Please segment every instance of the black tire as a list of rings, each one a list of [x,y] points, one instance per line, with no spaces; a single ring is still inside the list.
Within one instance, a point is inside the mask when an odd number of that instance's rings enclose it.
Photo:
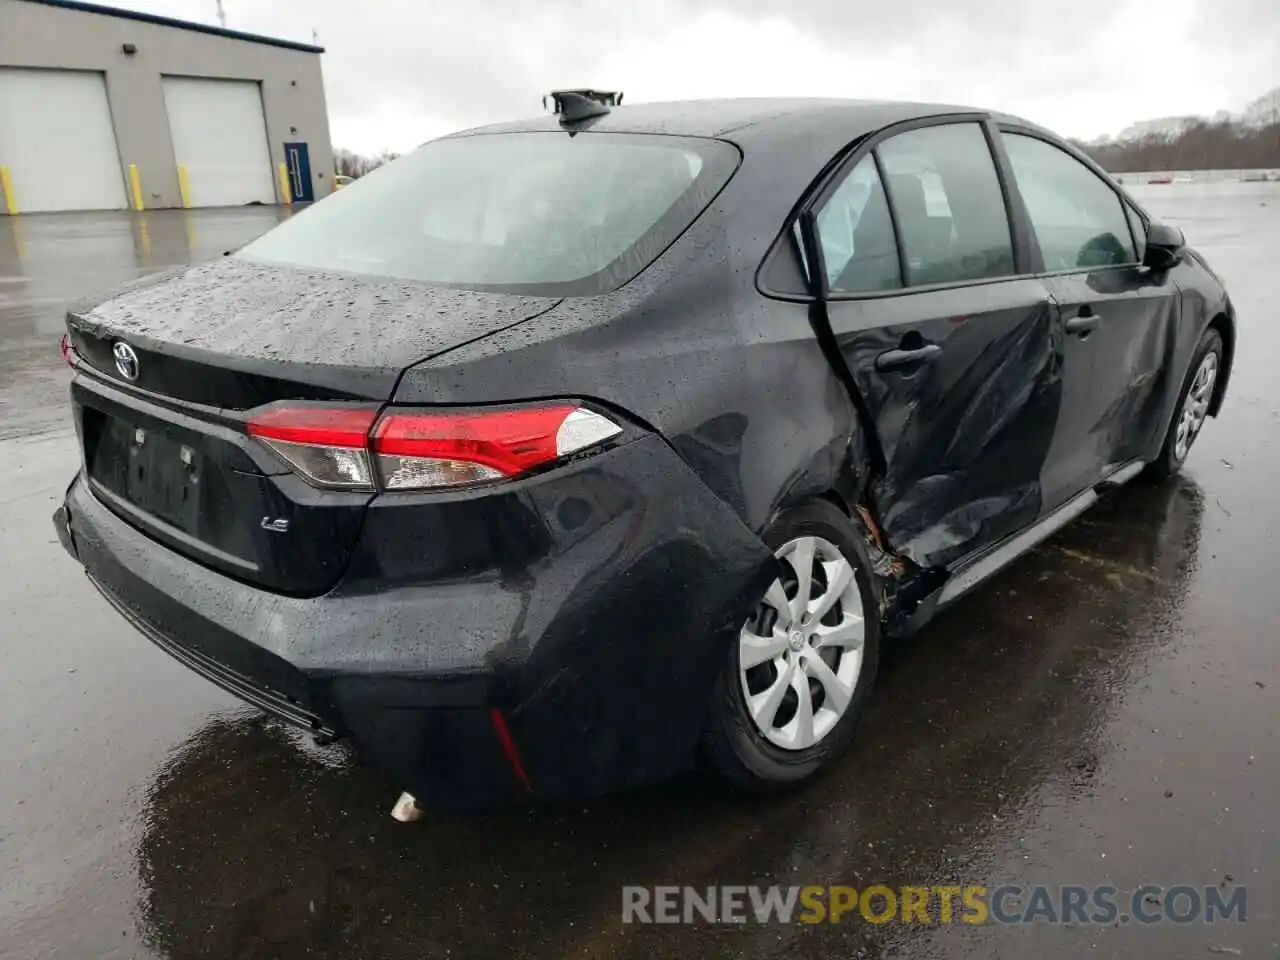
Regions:
[[[799,536],[819,536],[837,547],[852,567],[861,600],[865,627],[862,663],[847,710],[826,735],[805,750],[788,750],[775,745],[761,735],[748,711],[739,675],[739,646],[736,639],[714,686],[709,722],[703,738],[704,766],[735,786],[754,791],[778,790],[806,781],[831,762],[849,743],[874,682],[880,650],[879,589],[859,530],[845,513],[827,501],[817,500],[783,512],[762,538],[774,551]]]
[[[1148,477],[1158,480],[1166,479],[1179,472],[1194,443],[1194,436],[1182,457],[1177,457],[1176,442],[1180,417],[1197,372],[1206,355],[1213,351],[1218,356],[1218,375],[1222,376],[1223,346],[1221,337],[1216,329],[1210,328],[1205,331],[1193,354],[1179,392],[1178,397],[1159,456],[1146,467]]]

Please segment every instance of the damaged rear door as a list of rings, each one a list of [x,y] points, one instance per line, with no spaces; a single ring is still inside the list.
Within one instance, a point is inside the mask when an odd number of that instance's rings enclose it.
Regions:
[[[1061,394],[1060,340],[1053,303],[1042,280],[1017,275],[1025,268],[1026,244],[1010,226],[1002,183],[992,156],[987,128],[979,118],[945,118],[889,135],[820,192],[808,221],[818,241],[811,245],[822,277],[828,322],[883,455],[869,492],[892,548],[923,566],[939,566],[994,543],[1034,521],[1041,512],[1041,474],[1058,419]]]

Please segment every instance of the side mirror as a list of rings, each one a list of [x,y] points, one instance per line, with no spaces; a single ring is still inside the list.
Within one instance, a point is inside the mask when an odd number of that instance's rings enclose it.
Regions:
[[[1179,228],[1152,220],[1148,227],[1146,237],[1146,244],[1143,265],[1154,270],[1167,270],[1180,263],[1184,256],[1186,245],[1183,233]]]

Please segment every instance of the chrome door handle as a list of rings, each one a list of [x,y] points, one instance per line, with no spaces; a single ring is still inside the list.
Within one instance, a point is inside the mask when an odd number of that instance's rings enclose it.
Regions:
[[[914,349],[896,349],[887,351],[878,355],[875,360],[875,368],[879,371],[889,370],[912,366],[930,361],[940,353],[942,349],[939,345],[930,343]]]
[[[1100,318],[1095,314],[1077,316],[1066,321],[1063,327],[1068,334],[1085,337],[1097,327]]]

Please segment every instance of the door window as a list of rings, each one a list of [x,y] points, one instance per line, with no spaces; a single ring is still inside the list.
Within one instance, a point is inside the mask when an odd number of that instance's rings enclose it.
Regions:
[[[1002,135],[1014,174],[1042,253],[1046,269],[1050,271],[1102,267],[1137,262],[1124,207],[1118,194],[1089,168],[1060,148],[1030,136],[1006,133]]]
[[[865,292],[900,288],[902,284],[897,247],[883,187],[873,157],[867,156],[851,171],[818,213],[817,226],[829,288],[833,292]]]
[[[976,123],[956,123],[922,128],[894,136],[877,147],[906,258],[908,286],[958,282],[1013,275],[1014,261],[1009,222],[996,168],[981,126]]]

